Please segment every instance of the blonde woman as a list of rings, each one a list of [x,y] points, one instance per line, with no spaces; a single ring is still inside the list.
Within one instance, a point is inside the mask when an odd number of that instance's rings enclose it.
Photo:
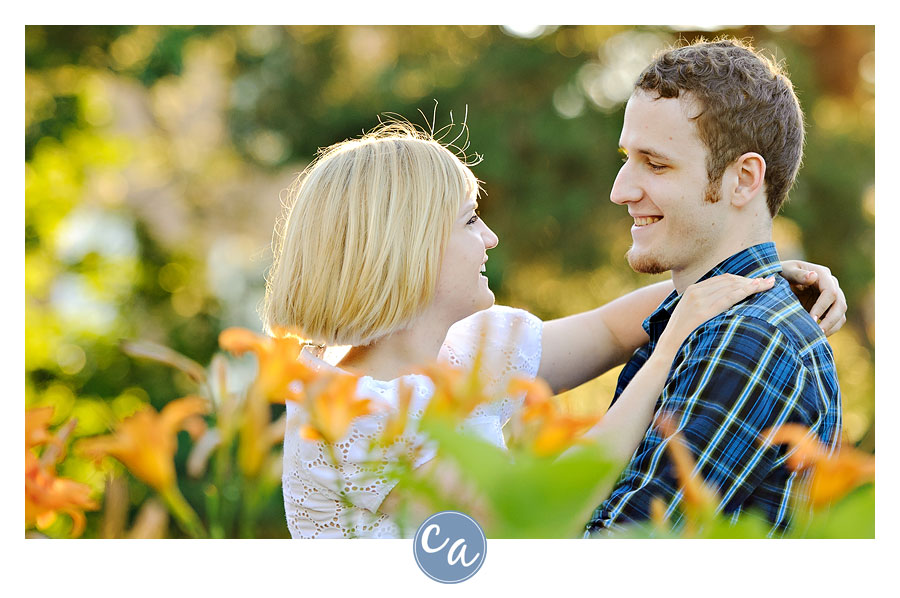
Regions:
[[[498,238],[478,216],[479,183],[467,165],[438,141],[409,125],[393,123],[362,137],[323,149],[294,185],[282,228],[275,236],[275,259],[268,276],[263,316],[267,328],[290,326],[321,345],[351,345],[349,352],[334,366],[305,351],[302,357],[319,368],[335,368],[361,375],[356,393],[396,410],[399,383],[413,388],[408,427],[401,441],[373,456],[369,443],[380,431],[386,414],[357,417],[347,437],[335,447],[338,463],[333,463],[322,444],[299,436],[305,412],[288,402],[284,452],[283,492],[288,526],[293,538],[396,537],[400,531],[381,506],[393,487],[384,470],[404,450],[421,466],[434,456],[415,426],[434,389],[428,377],[412,373],[420,365],[438,360],[460,367],[470,366],[484,326],[489,330],[482,372],[492,390],[504,389],[511,375],[544,378],[555,391],[573,388],[626,361],[631,353],[648,340],[640,324],[674,288],[669,281],[646,287],[591,311],[544,323],[526,311],[494,305],[494,296],[483,273],[489,250],[497,246]],[[727,275],[698,283],[686,291],[655,353],[591,434],[625,461],[632,454],[651,420],[653,410],[679,346],[698,325],[753,293],[772,287],[773,279],[749,279]],[[506,397],[475,408],[465,425],[495,445],[504,446],[502,428],[521,401],[521,397]],[[785,263],[785,276],[799,284],[812,281],[800,263]],[[832,278],[823,276],[820,290],[841,293]],[[844,313],[829,313],[824,326],[833,327]],[[829,300],[825,299],[816,309],[825,312]]]

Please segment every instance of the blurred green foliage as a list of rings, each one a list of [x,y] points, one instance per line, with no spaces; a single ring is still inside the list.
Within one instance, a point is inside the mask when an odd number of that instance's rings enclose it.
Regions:
[[[561,457],[541,457],[513,448],[510,452],[459,431],[445,422],[423,419],[423,426],[439,445],[438,458],[455,463],[463,479],[477,489],[482,505],[457,492],[448,492],[446,480],[430,479],[408,471],[401,475],[399,488],[414,500],[425,501],[429,507],[425,512],[456,510],[475,515],[488,537],[529,539],[544,538],[582,538],[592,511],[613,488],[622,466],[611,461],[602,447],[596,444],[576,445]],[[668,519],[629,524],[613,532],[602,532],[596,537],[635,538],[759,539],[770,537],[771,525],[762,514],[754,510],[742,512],[737,518],[716,511],[719,500],[713,493],[713,501],[691,511],[682,506]],[[875,538],[875,484],[858,483],[848,494],[836,493],[829,507],[814,510],[802,502],[802,493],[794,489],[792,527],[784,534],[785,538]],[[406,526],[398,519],[405,537],[415,536],[416,525]],[[685,497],[681,505],[691,501]]]
[[[850,306],[846,328],[832,337],[845,404],[845,428],[850,441],[874,451],[874,27],[748,27],[711,32],[679,31],[661,27],[575,26],[518,31],[488,26],[436,27],[30,26],[26,28],[25,174],[26,320],[26,406],[55,404],[55,423],[77,415],[76,437],[103,433],[146,401],[158,407],[191,389],[184,375],[124,356],[117,348],[119,338],[153,339],[206,364],[215,350],[218,331],[231,324],[260,329],[254,310],[261,297],[273,224],[280,211],[280,194],[319,148],[374,127],[379,114],[392,112],[434,128],[467,119],[472,152],[485,158],[473,171],[485,182],[482,215],[502,239],[487,267],[498,301],[527,308],[546,320],[598,305],[652,279],[632,273],[622,258],[630,242],[626,211],[607,200],[618,166],[617,141],[631,80],[655,52],[678,39],[725,34],[747,37],[787,65],[807,117],[808,135],[803,169],[774,231],[783,258],[798,257],[828,265],[840,280]],[[611,395],[615,372],[562,397],[573,412],[603,411]],[[88,463],[69,455],[60,470],[103,491],[104,476]],[[281,504],[273,499],[259,522],[267,535],[286,537]],[[98,520],[89,518],[88,536],[97,535]],[[135,510],[141,494],[131,495]]]
[[[487,504],[487,511],[482,515],[470,504],[447,495],[446,485],[420,479],[415,472],[405,472],[398,487],[406,494],[429,502],[429,512],[452,510],[473,513],[489,537],[535,539],[580,537],[593,509],[608,495],[621,469],[621,464],[612,463],[603,447],[593,444],[578,448],[562,458],[532,455],[523,450],[504,450],[473,435],[461,434],[452,423],[434,419],[423,422],[423,429],[440,447],[438,459],[453,461]],[[415,527],[403,528],[403,537],[415,537]]]

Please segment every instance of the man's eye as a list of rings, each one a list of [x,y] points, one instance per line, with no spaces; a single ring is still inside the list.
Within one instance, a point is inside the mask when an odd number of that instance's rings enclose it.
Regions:
[[[652,162],[647,162],[648,166],[655,172],[660,172],[666,169],[667,167],[668,166],[656,164]]]

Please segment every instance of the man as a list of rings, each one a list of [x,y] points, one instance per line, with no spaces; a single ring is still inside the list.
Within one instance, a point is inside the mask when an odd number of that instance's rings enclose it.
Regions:
[[[756,278],[777,275],[774,288],[754,295],[696,329],[683,345],[658,402],[653,422],[609,498],[597,508],[587,526],[587,535],[648,519],[654,497],[662,499],[671,522],[680,521],[682,492],[667,453],[668,439],[656,426],[662,417],[672,417],[673,427],[687,443],[696,461],[695,474],[718,491],[720,511],[733,516],[753,510],[769,518],[773,533],[786,531],[791,521],[790,495],[801,480],[785,466],[785,449],[762,444],[765,429],[789,422],[800,422],[831,448],[838,446],[841,426],[841,402],[832,351],[816,321],[805,311],[783,278],[772,238],[772,222],[793,183],[801,160],[804,132],[803,117],[790,81],[775,65],[738,41],[700,42],[663,53],[640,75],[626,109],[619,147],[625,160],[611,191],[611,201],[627,207],[634,220],[632,246],[626,257],[634,270],[649,273],[671,272],[676,289],[643,324],[651,342],[636,351],[620,375],[614,401],[653,351],[680,296],[690,284],[724,272]]]

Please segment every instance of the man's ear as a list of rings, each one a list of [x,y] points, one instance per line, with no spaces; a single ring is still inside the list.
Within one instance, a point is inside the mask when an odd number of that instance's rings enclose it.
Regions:
[[[740,156],[735,162],[732,167],[734,175],[732,179],[734,185],[731,196],[731,203],[737,207],[744,207],[764,190],[764,183],[766,168],[765,160],[759,153],[749,152]]]

